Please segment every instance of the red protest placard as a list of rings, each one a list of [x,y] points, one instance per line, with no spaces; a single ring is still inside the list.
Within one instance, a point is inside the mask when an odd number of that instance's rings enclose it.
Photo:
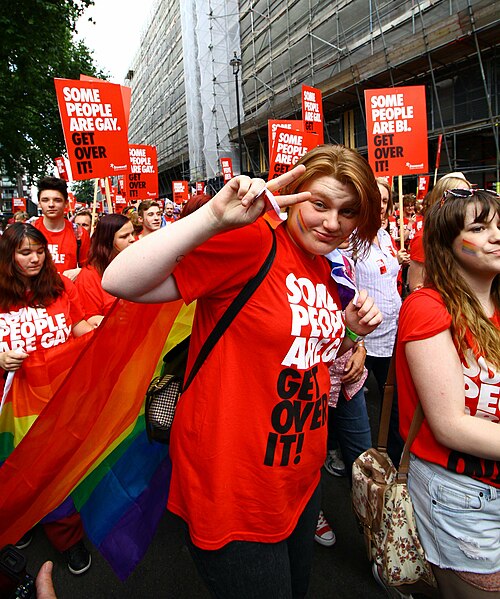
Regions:
[[[125,115],[126,125],[128,129],[130,115],[131,97],[131,88],[124,86],[120,86],[122,97]],[[81,81],[106,81],[101,79],[100,79],[82,74],[81,73],[80,78]]]
[[[13,213],[18,212],[22,212],[26,211],[26,198],[22,197],[13,197],[12,200],[12,211]]]
[[[315,147],[319,144],[319,139],[317,134],[309,132],[299,132],[279,127],[276,130],[276,135],[271,155],[268,180],[275,178],[291,169],[304,154]]]
[[[173,199],[176,204],[181,204],[189,199],[189,186],[187,181],[172,181],[172,189]]]
[[[318,136],[319,140],[317,145],[324,144],[324,138],[323,117],[322,98],[321,91],[315,88],[304,85],[302,87],[302,116],[304,123],[304,128],[306,132],[315,132]]]
[[[63,79],[54,80],[61,119],[73,178],[79,180],[122,174],[127,171],[129,162],[127,129],[120,86],[111,83],[99,81],[79,81]]]
[[[423,199],[427,193],[429,188],[430,176],[419,176],[417,179],[418,183],[417,184],[417,192],[416,199]]]
[[[196,182],[195,191],[196,191],[196,195],[203,195],[205,192],[205,182],[201,181],[202,182]]]
[[[156,147],[147,145],[129,145],[129,158],[130,162],[129,171],[127,175],[127,188],[126,195],[129,200],[145,200],[159,197],[158,196],[157,152]]]
[[[284,128],[300,132],[304,131],[304,122],[301,120],[268,120],[268,135],[269,157],[271,160],[273,146],[276,135],[276,131],[278,127]]]
[[[428,171],[427,126],[425,92],[425,86],[410,86],[397,88],[388,88],[365,91],[365,102],[367,121],[368,154],[369,162],[373,169],[376,176],[416,174]]]
[[[231,158],[222,158],[220,159],[221,165],[221,167],[223,178],[224,183],[226,183],[233,178],[233,173],[232,162]]]
[[[64,181],[69,181],[69,179],[66,167],[64,158],[62,157],[56,157],[54,160],[60,178],[66,180]]]

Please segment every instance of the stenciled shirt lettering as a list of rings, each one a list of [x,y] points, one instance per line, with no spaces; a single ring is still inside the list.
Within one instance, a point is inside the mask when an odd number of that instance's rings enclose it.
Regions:
[[[39,348],[49,348],[66,342],[71,332],[71,326],[67,324],[65,313],[58,313],[50,316],[45,308],[38,308],[26,307],[19,310],[0,314],[0,352],[18,349],[28,352],[32,352]]]
[[[268,435],[264,459],[264,466],[287,466],[293,464],[299,464],[304,446],[305,432],[315,430],[325,426],[327,420],[328,400],[327,393],[321,393],[317,378],[319,362],[329,362],[334,359],[342,342],[344,327],[341,311],[324,284],[316,283],[305,277],[297,277],[291,272],[286,278],[287,297],[291,313],[291,333],[292,342],[281,363],[283,367],[277,378],[277,394],[281,400],[273,407],[270,418],[271,430]]]

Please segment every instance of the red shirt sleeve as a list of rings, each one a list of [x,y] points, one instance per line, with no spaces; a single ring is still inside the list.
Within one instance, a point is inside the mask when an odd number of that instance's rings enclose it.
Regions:
[[[421,263],[425,263],[425,257],[423,243],[423,230],[421,229],[415,233],[415,235],[411,242],[410,247],[411,260]]]
[[[202,296],[211,295],[213,299],[223,302],[234,295],[234,290],[239,290],[248,280],[256,274],[269,252],[272,241],[272,235],[267,224],[260,218],[256,223],[231,231],[217,235],[206,242],[188,254],[175,269],[173,274],[182,297],[186,304]]]
[[[408,342],[432,337],[449,328],[451,324],[451,316],[447,310],[440,296],[435,290],[424,288],[409,295],[403,304],[399,318],[398,338],[400,343]]]
[[[75,285],[72,281],[63,275],[60,275],[65,287],[65,290],[68,297],[70,308],[70,316],[72,324],[74,325],[84,319],[84,314],[80,299]]]

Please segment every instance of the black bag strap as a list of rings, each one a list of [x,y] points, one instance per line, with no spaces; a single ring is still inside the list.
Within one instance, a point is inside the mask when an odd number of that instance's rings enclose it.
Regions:
[[[227,329],[238,313],[260,285],[269,271],[274,260],[276,252],[276,235],[274,229],[266,222],[272,233],[273,238],[272,242],[272,246],[266,259],[255,276],[247,282],[225,311],[207,338],[201,349],[183,386],[183,392],[188,388],[197,373],[217,342]]]

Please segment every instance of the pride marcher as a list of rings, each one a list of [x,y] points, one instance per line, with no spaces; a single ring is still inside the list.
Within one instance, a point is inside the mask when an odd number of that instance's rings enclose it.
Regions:
[[[314,536],[320,507],[320,469],[325,460],[328,396],[330,384],[328,365],[338,353],[353,347],[355,339],[372,331],[382,319],[372,299],[361,291],[356,306],[351,302],[342,316],[337,289],[324,254],[331,252],[357,228],[359,244],[372,240],[380,223],[380,198],[373,174],[365,160],[355,151],[336,146],[320,146],[303,157],[299,166],[266,184],[271,192],[284,188],[286,194],[277,198],[280,207],[289,207],[288,220],[276,229],[277,253],[268,275],[226,331],[179,402],[172,433],[171,453],[173,468],[168,508],[187,522],[189,549],[208,588],[219,597],[304,597],[307,591],[313,555]],[[263,263],[272,245],[272,233],[262,216],[266,209],[263,180],[239,176],[232,179],[215,197],[192,214],[144,238],[117,256],[103,275],[103,287],[109,292],[137,302],[165,302],[181,298],[187,303],[198,299],[188,363],[189,371],[202,343],[227,306]]]
[[[78,337],[92,330],[92,326],[83,319],[83,314],[75,287],[69,279],[58,274],[49,251],[47,241],[41,232],[29,224],[15,223],[8,228],[0,239],[0,367],[5,375],[23,369],[30,369],[35,353],[45,351],[48,360],[61,345],[70,342],[72,337]],[[44,520],[44,529],[54,547],[64,553],[70,571],[74,574],[82,574],[90,567],[91,557],[83,542],[83,529],[79,514],[68,500]],[[31,413],[18,415],[21,398],[13,396],[11,417],[21,416],[22,425],[29,428],[36,416]],[[31,533],[27,533],[17,545],[21,547],[27,546],[31,539]],[[4,424],[8,418],[7,410],[3,410],[0,431],[5,432]],[[27,399],[30,407],[42,399],[36,397]]]
[[[90,242],[89,233],[81,226],[74,225],[65,218],[65,212],[68,206],[68,194],[66,181],[55,177],[47,176],[38,181],[38,201],[43,215],[35,221],[34,226],[42,232],[48,242],[53,261],[58,272],[74,280],[79,272],[79,267],[86,263]]]
[[[81,301],[85,318],[90,324],[99,325],[103,318],[110,310],[116,298],[102,289],[101,279],[105,269],[114,258],[124,249],[135,241],[133,224],[127,217],[121,214],[110,214],[102,217],[97,224],[94,234],[91,239],[91,245],[88,260],[88,265],[82,269],[76,280],[76,285]]]
[[[498,597],[500,592],[500,308],[500,200],[496,194],[478,190],[456,189],[447,192],[426,212],[424,234],[426,284],[407,298],[401,309],[397,351],[397,372],[402,436],[406,438],[415,409],[420,399],[425,419],[411,448],[409,489],[414,505],[419,534],[428,560],[432,564],[442,597],[448,599]]]

